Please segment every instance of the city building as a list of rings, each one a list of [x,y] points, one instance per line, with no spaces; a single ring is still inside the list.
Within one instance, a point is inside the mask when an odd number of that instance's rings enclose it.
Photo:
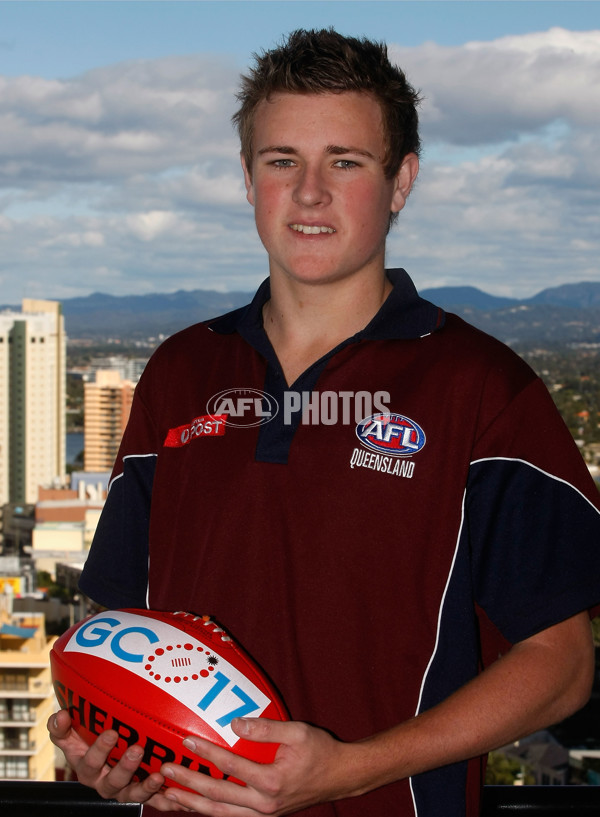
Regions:
[[[49,661],[49,652],[57,636],[46,636],[44,616],[38,613],[13,613],[10,595],[5,593],[0,598],[0,779],[8,780],[51,781],[55,780],[55,752],[46,728],[46,723],[56,706],[51,680]]]
[[[97,370],[94,382],[85,382],[84,390],[84,471],[103,471],[112,469],[130,412],[134,389],[134,385],[131,381],[122,379],[119,370]]]
[[[31,547],[32,537],[32,531],[35,524],[35,504],[18,504],[12,503],[0,507],[0,555],[26,555]]]
[[[39,485],[63,481],[65,476],[66,339],[61,304],[53,301],[23,299],[21,312],[7,311],[0,313],[0,504],[35,503]]]
[[[100,473],[74,472],[71,476],[71,487],[58,489],[40,488],[38,501],[35,507],[35,523],[32,533],[30,553],[38,570],[47,572],[55,579],[57,563],[82,565],[85,560],[105,501],[110,471]]]
[[[104,357],[96,357],[91,360],[88,371],[84,379],[94,380],[98,371],[109,370],[118,371],[122,381],[130,381],[136,385],[147,363],[147,358],[130,358],[118,355]]]
[[[0,600],[9,593],[14,597],[18,597],[33,593],[36,589],[35,566],[31,559],[25,558],[15,555],[2,555],[0,558]],[[3,607],[0,601],[0,610]]]
[[[520,785],[529,782],[534,785],[564,785],[570,782],[569,750],[556,740],[548,730],[541,730],[497,751],[497,754],[503,754],[517,761],[521,769],[518,779]]]

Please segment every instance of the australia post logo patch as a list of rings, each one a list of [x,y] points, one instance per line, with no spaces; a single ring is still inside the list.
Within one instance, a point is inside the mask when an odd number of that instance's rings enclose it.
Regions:
[[[356,434],[363,446],[379,454],[383,454],[394,457],[405,457],[413,455],[422,449],[426,441],[425,432],[415,421],[396,413],[378,413],[363,419],[356,427]]]
[[[208,436],[221,436],[225,434],[227,415],[205,415],[197,417],[191,422],[175,428],[169,429],[163,444],[166,448],[180,448],[186,445],[195,439]]]

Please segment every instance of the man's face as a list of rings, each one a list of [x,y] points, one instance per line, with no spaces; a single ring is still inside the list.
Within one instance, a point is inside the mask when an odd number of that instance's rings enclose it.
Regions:
[[[260,104],[256,110],[251,173],[244,165],[248,201],[254,206],[258,233],[269,255],[271,275],[282,275],[303,283],[326,283],[356,274],[383,275],[385,242],[390,212],[402,209],[418,168],[418,158],[410,153],[395,179],[385,179],[383,164],[385,147],[380,106],[369,94],[345,92],[340,94],[278,94]]]

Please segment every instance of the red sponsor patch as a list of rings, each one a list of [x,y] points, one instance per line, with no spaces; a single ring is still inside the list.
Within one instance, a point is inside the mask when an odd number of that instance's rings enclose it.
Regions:
[[[225,434],[227,414],[219,415],[205,415],[197,417],[190,423],[169,430],[163,444],[166,447],[183,447],[198,437],[213,436],[221,436]]]

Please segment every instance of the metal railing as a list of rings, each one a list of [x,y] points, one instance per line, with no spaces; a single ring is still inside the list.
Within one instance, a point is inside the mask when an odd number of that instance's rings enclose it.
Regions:
[[[137,804],[122,804],[102,799],[93,791],[77,783],[63,782],[0,781],[0,813],[5,817],[103,817],[141,817],[141,807]],[[485,786],[481,817],[598,817],[600,813],[600,786]]]
[[[0,728],[6,727],[12,724],[29,723],[35,723],[37,719],[35,710],[15,710],[4,708],[0,708]]]
[[[22,736],[13,738],[0,737],[0,751],[9,751],[13,750],[26,752],[35,750],[35,741],[29,739],[27,736],[23,737]]]
[[[593,817],[600,815],[600,786],[562,786],[484,786],[482,817]]]

